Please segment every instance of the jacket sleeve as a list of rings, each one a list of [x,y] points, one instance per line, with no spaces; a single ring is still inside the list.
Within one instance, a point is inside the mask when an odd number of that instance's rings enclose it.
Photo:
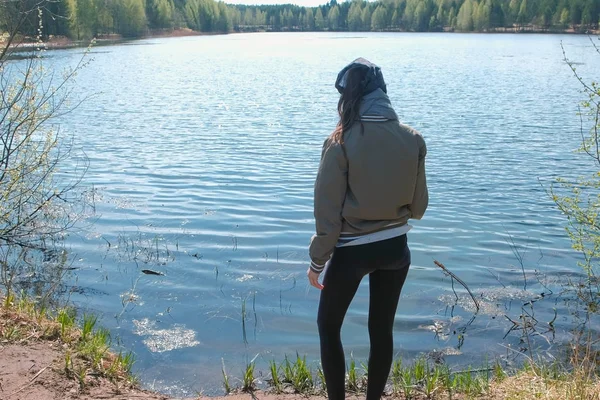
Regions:
[[[319,168],[314,189],[314,214],[316,226],[316,234],[312,237],[309,250],[311,261],[311,269],[318,273],[322,272],[337,243],[342,225],[342,211],[346,193],[347,183],[347,161],[341,145],[327,139],[324,144]]]
[[[412,202],[410,206],[411,214],[411,218],[418,220],[422,218],[427,208],[429,199],[425,170],[425,159],[427,152],[426,144],[420,133],[416,133],[416,137],[419,148],[419,154],[417,178],[415,189]]]

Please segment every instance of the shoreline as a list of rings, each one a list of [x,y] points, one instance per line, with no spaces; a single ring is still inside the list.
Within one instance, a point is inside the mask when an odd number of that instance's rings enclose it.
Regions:
[[[117,34],[103,35],[91,40],[74,40],[64,36],[51,37],[42,42],[30,41],[23,39],[17,44],[11,44],[10,51],[15,54],[42,49],[47,50],[59,50],[88,47],[92,43],[94,47],[107,46],[158,38],[173,38],[203,36],[216,36],[255,33],[281,33],[290,34],[313,33],[337,33],[360,34],[376,33],[397,34],[421,34],[425,33],[438,34],[468,34],[501,35],[509,34],[516,35],[529,35],[533,34],[544,35],[575,35],[596,36],[600,35],[600,29],[587,32],[578,32],[571,28],[564,30],[548,30],[513,28],[506,28],[480,32],[466,32],[451,30],[418,32],[414,31],[398,30],[364,31],[348,31],[344,30],[332,31],[328,30],[318,31],[284,30],[255,29],[234,31],[225,33],[221,32],[201,32],[192,30],[188,28],[182,28],[169,31],[163,30],[151,31],[141,37],[123,37]],[[0,42],[0,48],[5,46],[6,42]]]
[[[183,37],[206,36],[212,36],[232,34],[237,32],[225,33],[210,33],[194,31],[188,28],[169,31],[154,31],[140,37],[124,37],[118,34],[106,35],[102,35],[97,38],[86,40],[74,40],[64,36],[50,37],[42,42],[30,41],[26,41],[26,39],[20,39],[20,42],[10,45],[9,49],[14,54],[23,53],[29,51],[35,51],[43,48],[45,50],[61,50],[75,48],[82,48],[87,47],[93,44],[93,47],[107,46],[156,38],[172,38]],[[0,42],[0,49],[7,45],[5,42]]]
[[[73,309],[65,308],[49,311],[27,297],[0,297],[0,399],[39,400],[122,400],[135,398],[142,400],[177,400],[169,395],[142,389],[130,369],[135,361],[121,352],[117,354],[110,347],[111,342],[106,330],[95,326],[96,318],[85,314],[82,321],[76,321]],[[561,400],[570,398],[568,393],[579,393],[586,399],[600,399],[600,380],[594,370],[597,366],[592,359],[592,364],[579,365],[574,357],[563,363],[536,362],[532,357],[525,365],[507,373],[499,363],[487,364],[482,368],[463,371],[452,371],[450,366],[421,358],[405,365],[400,358],[394,361],[383,399],[440,400],[450,398],[457,400],[478,399],[494,400],[535,399],[543,392],[546,400]],[[296,359],[286,359],[279,363],[273,361],[268,371],[255,371],[253,361],[248,364],[242,377],[230,377],[223,371],[224,396],[208,397],[199,392],[195,397],[176,398],[180,400],[321,400],[326,399],[322,371],[307,365],[305,359],[298,355]],[[347,366],[346,399],[364,398],[368,373],[352,362]],[[586,347],[574,348],[578,356],[591,354],[593,344],[589,341]],[[266,385],[257,386],[259,377]]]

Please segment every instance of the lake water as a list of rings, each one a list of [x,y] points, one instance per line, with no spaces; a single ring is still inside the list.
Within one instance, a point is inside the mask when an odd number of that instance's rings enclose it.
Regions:
[[[92,50],[93,61],[78,75],[75,97],[94,95],[65,118],[61,127],[89,157],[90,168],[83,183],[98,190],[96,223],[68,239],[76,270],[68,281],[73,302],[83,309],[97,313],[122,347],[135,351],[135,371],[145,386],[178,395],[220,392],[222,361],[232,376],[240,376],[244,364],[258,355],[259,370],[271,359],[282,360],[285,355],[305,354],[314,367],[319,354],[315,319],[319,293],[309,287],[304,275],[308,265],[307,246],[313,230],[312,189],[323,140],[335,126],[337,94],[333,85],[337,72],[352,59],[363,56],[382,66],[389,94],[402,121],[421,131],[428,145],[427,170],[430,192],[430,208],[408,236],[414,260],[401,299],[395,327],[396,351],[408,360],[438,350],[452,366],[481,363],[495,357],[511,358],[521,345],[519,331],[506,334],[512,325],[503,315],[518,319],[526,302],[552,287],[559,277],[580,273],[564,229],[565,221],[544,191],[555,176],[576,176],[592,164],[574,152],[580,138],[577,105],[582,96],[576,81],[562,59],[561,40],[586,79],[599,71],[588,39],[583,36],[442,34],[307,34],[249,34],[146,40]],[[368,355],[367,315],[368,291],[366,279],[349,311],[342,335],[348,354],[362,361]],[[557,341],[569,338],[562,330],[569,320],[563,301],[552,295],[534,305],[541,333],[558,308]],[[450,279],[433,263],[438,260],[463,279],[482,303],[482,310],[468,327],[474,309],[464,289],[456,283],[459,300],[456,307]],[[79,60],[81,49],[48,52],[46,62],[60,69]],[[164,276],[142,274],[142,268],[162,272]]]

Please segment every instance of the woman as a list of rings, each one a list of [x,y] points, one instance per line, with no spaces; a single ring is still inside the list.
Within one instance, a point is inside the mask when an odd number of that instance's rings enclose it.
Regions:
[[[368,328],[371,342],[368,370],[367,400],[377,400],[382,396],[390,371],[393,355],[393,324],[400,293],[409,269],[410,257],[406,234],[411,227],[406,223],[410,218],[421,219],[428,205],[428,193],[425,175],[426,146],[422,136],[416,131],[400,123],[387,95],[386,86],[380,68],[360,57],[347,66],[338,75],[335,86],[341,95],[338,104],[339,121],[336,128],[324,144],[314,194],[314,211],[316,223],[316,233],[311,240],[310,249],[311,265],[307,272],[310,284],[321,290],[318,317],[322,364],[329,400],[342,400],[345,396],[345,360],[340,335],[343,319],[363,277],[369,275],[370,302]],[[327,263],[323,284],[319,284],[319,276],[325,269]]]

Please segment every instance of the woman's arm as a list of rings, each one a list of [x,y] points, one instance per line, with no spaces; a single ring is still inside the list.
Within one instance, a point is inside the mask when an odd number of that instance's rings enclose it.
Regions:
[[[419,147],[419,158],[418,165],[417,180],[412,202],[410,206],[411,214],[412,212],[411,218],[416,219],[421,219],[426,211],[428,204],[428,191],[425,170],[425,160],[427,152],[426,144],[421,134],[417,133],[416,136]]]
[[[333,142],[328,138],[324,144],[321,159],[314,190],[314,212],[316,227],[316,234],[312,237],[309,251],[311,259],[311,269],[315,272],[320,273],[329,259],[337,243],[342,225],[342,210],[345,198],[347,185],[347,161],[341,144]]]

